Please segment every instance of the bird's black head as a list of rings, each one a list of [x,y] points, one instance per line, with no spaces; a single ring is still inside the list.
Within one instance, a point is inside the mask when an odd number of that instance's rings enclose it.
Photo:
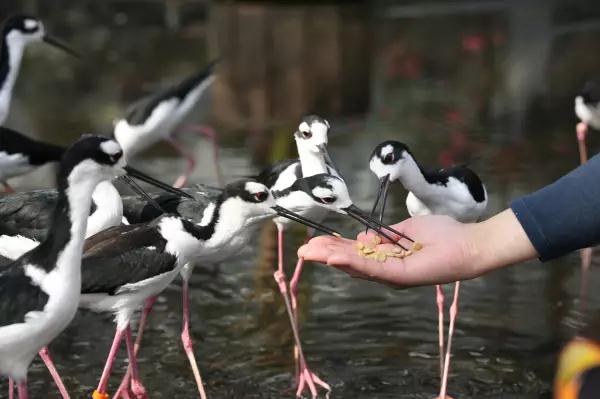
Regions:
[[[85,134],[67,149],[61,161],[59,172],[59,180],[71,179],[71,175],[75,174],[75,179],[84,178],[82,179],[90,178],[99,181],[111,178],[124,172],[123,168],[125,164],[121,147],[115,140],[102,136]]]
[[[43,30],[44,30],[42,22],[37,18],[32,16],[21,14],[16,14],[7,18],[4,22],[2,30],[5,36],[12,31],[17,31],[25,35],[32,35],[37,33],[41,31],[43,36]]]
[[[392,140],[388,140],[381,143],[376,146],[371,155],[370,159],[377,158],[385,165],[391,165],[401,159],[407,154],[411,154],[409,148],[403,143],[396,141]]]
[[[333,175],[327,174],[318,174],[311,176],[297,179],[291,187],[289,200],[285,201],[285,206],[289,209],[296,211],[300,211],[304,208],[315,204],[333,211],[350,206],[352,202],[349,195],[347,187],[343,180]],[[307,194],[310,198],[311,202],[307,203],[301,197],[297,197],[292,194],[296,191],[301,191]]]
[[[327,145],[328,141],[328,131],[330,127],[329,122],[325,119],[316,115],[309,115],[302,118],[295,134],[296,140],[302,143],[305,142],[305,145],[315,147],[315,148],[321,145]]]
[[[591,80],[586,82],[580,94],[583,100],[583,102],[587,104],[600,102],[600,86],[594,81]]]
[[[240,198],[242,201],[250,203],[263,203],[272,198],[270,191],[267,187],[254,179],[247,178],[245,179],[241,179],[226,185],[223,190],[222,199],[225,200],[231,198]]]
[[[75,57],[80,57],[79,53],[57,38],[47,34],[42,21],[38,18],[27,15],[19,14],[9,17],[4,21],[2,30],[3,36],[8,43],[19,46],[24,46],[32,42],[43,41],[50,45],[55,47]]]

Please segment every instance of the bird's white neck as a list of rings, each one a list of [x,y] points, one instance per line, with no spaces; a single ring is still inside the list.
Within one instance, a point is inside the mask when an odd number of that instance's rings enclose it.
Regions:
[[[421,168],[414,158],[410,155],[406,155],[406,158],[402,167],[402,171],[398,174],[398,179],[404,187],[407,190],[411,192],[417,197],[421,199],[428,197],[432,191],[432,186],[426,179]]]
[[[20,66],[26,43],[22,36],[13,31],[4,37],[3,48],[0,54],[4,57],[8,57],[8,70],[4,80],[0,82],[0,125],[3,124],[8,117],[10,106],[13,88],[19,73]]]
[[[300,143],[298,138],[296,138],[297,146],[298,153],[302,171],[302,177],[309,177],[315,175],[324,173],[328,173],[326,162],[323,155],[320,151],[313,151],[307,148],[301,143]]]
[[[123,204],[120,195],[112,183],[108,181],[101,181],[96,187],[91,198],[96,206],[95,211],[89,217],[87,223],[86,238],[91,236],[110,227],[120,225],[123,217]]]

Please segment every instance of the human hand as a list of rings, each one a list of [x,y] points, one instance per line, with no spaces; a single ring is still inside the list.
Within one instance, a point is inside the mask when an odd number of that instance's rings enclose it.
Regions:
[[[403,259],[390,257],[383,263],[357,255],[357,242],[353,240],[324,236],[316,237],[298,250],[298,255],[306,259],[327,264],[345,272],[352,276],[387,284],[398,288],[445,283],[477,277],[495,268],[513,263],[518,261],[535,257],[536,253],[513,213],[508,210],[485,222],[480,223],[464,224],[445,216],[427,216],[410,218],[392,227],[423,245],[422,249]],[[359,234],[357,240],[370,245],[374,236],[373,232]],[[378,250],[389,251],[394,246],[387,239],[377,246]],[[507,251],[513,244],[515,251]]]

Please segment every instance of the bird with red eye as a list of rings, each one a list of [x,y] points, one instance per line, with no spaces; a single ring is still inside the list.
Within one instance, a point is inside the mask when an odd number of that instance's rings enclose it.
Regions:
[[[313,220],[321,211],[339,213],[350,217],[375,231],[380,235],[392,242],[403,250],[407,250],[400,241],[405,239],[404,244],[409,246],[414,244],[413,240],[403,235],[399,232],[370,218],[367,214],[356,207],[350,198],[346,184],[341,178],[324,173],[312,176],[299,178],[288,188],[280,190],[271,189],[277,205],[296,212],[306,218]],[[298,376],[297,396],[301,395],[306,385],[310,389],[313,399],[317,394],[316,388],[320,387],[330,391],[331,387],[310,370],[301,345],[298,327],[298,308],[297,289],[304,263],[303,257],[299,259],[289,286],[289,300],[287,284],[281,283],[280,287],[284,296],[284,301],[291,301],[291,308],[288,312],[297,349],[296,355],[298,363]]]
[[[383,157],[383,163],[386,164],[390,164],[394,162],[395,157],[393,152],[392,152],[385,154]]]
[[[264,202],[269,196],[269,194],[268,193],[264,191],[259,191],[261,192],[257,192],[254,194],[254,198],[255,198],[257,202]]]

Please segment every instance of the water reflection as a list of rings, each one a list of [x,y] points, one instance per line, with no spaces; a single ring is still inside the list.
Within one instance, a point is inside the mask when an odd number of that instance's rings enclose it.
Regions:
[[[373,199],[377,182],[367,169],[367,159],[376,143],[389,137],[405,141],[425,164],[467,162],[482,175],[490,195],[490,215],[504,208],[510,199],[549,183],[577,164],[572,99],[584,79],[600,69],[600,55],[594,49],[600,34],[585,19],[598,13],[592,2],[532,2],[492,2],[480,9],[457,9],[457,2],[395,7],[386,2],[356,8],[219,4],[209,10],[208,32],[202,3],[187,5],[167,18],[172,29],[163,28],[163,9],[150,2],[145,14],[116,1],[95,5],[77,4],[66,17],[51,7],[36,6],[48,13],[53,29],[89,55],[82,65],[41,48],[32,49],[24,64],[9,125],[47,140],[67,143],[83,131],[106,129],[128,102],[203,65],[211,47],[230,49],[221,69],[223,85],[215,87],[212,112],[203,106],[192,119],[216,121],[220,128],[223,169],[229,179],[252,173],[271,160],[292,155],[291,132],[299,114],[317,110],[332,121],[331,154],[347,178],[355,203],[366,209]],[[433,287],[396,291],[359,281],[318,265],[308,265],[300,285],[302,333],[307,358],[318,373],[333,384],[335,398],[430,398],[437,392],[437,322]],[[533,262],[464,283],[449,393],[458,397],[549,398],[556,352],[577,330],[578,257],[574,254],[544,265]],[[291,331],[272,274],[275,268],[275,233],[267,224],[248,254],[212,270],[199,269],[192,281],[192,329],[199,361],[211,398],[291,398],[289,387],[293,372]],[[180,295],[178,285],[165,292],[152,315],[140,358],[141,375],[154,398],[192,396],[196,389],[180,344]],[[94,388],[112,338],[108,317],[83,312],[50,347],[74,397],[83,397]],[[137,162],[143,169],[174,180],[184,165],[159,146]],[[183,136],[201,161],[191,180],[216,183],[209,144],[193,136]],[[34,365],[29,379],[33,398],[55,390],[40,362]],[[395,186],[390,195],[388,221],[405,218],[404,191]],[[286,265],[295,265],[295,249],[302,240],[301,229],[286,238]],[[21,188],[49,185],[47,169],[21,180]],[[334,215],[327,221],[348,235],[359,227]],[[598,313],[600,299],[591,297],[590,314]],[[592,271],[590,287],[598,287],[600,276]],[[597,149],[600,139],[592,134],[589,146]],[[543,48],[529,49],[542,40]],[[280,41],[267,46],[276,34]],[[0,381],[0,392],[5,392],[5,381]],[[125,372],[122,361],[116,375]],[[526,25],[536,19],[536,28]]]

